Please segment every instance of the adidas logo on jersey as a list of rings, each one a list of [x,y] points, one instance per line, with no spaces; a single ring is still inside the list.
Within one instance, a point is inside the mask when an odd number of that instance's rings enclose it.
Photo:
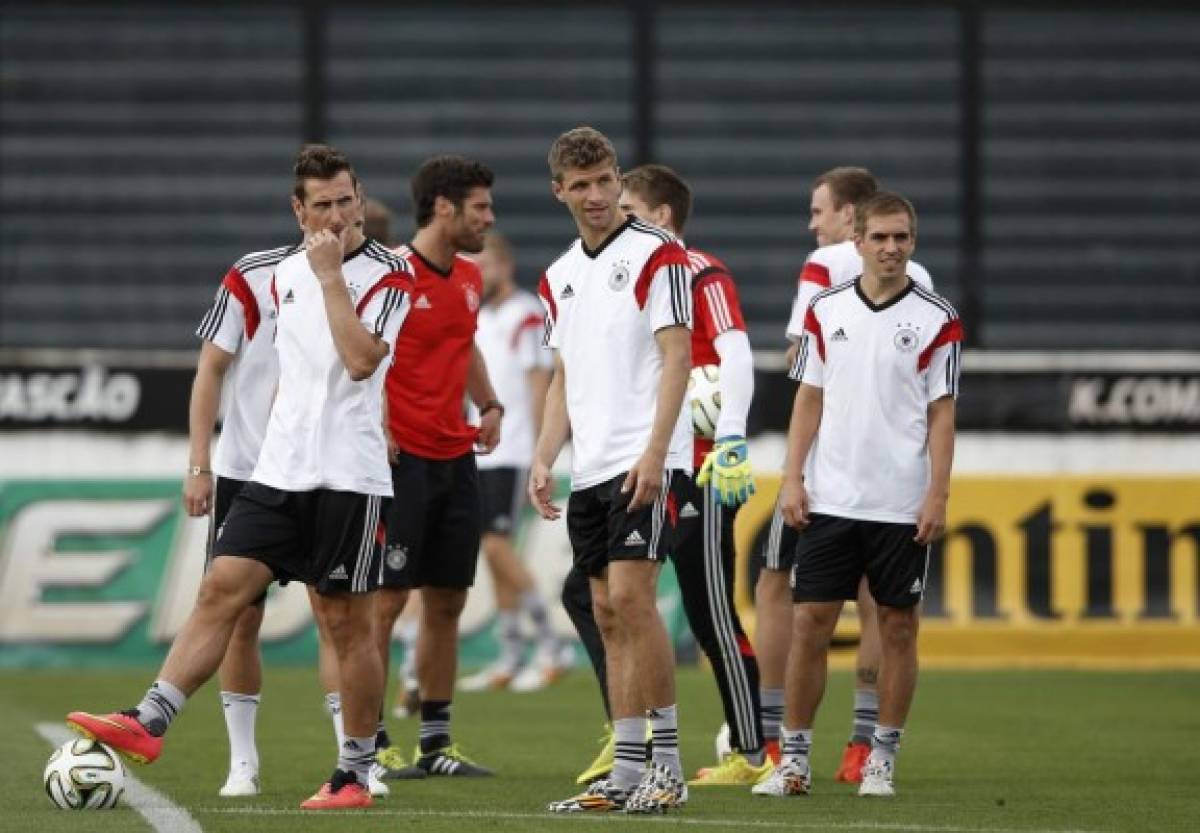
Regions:
[[[913,583],[911,587],[909,592],[913,594],[919,594],[922,592],[923,586],[922,582],[920,578],[916,578]]]
[[[564,299],[573,298],[575,294],[570,284],[568,284],[563,290],[560,295],[560,299]]]
[[[634,530],[627,537],[623,543],[627,546],[636,546],[645,545],[646,543],[645,539],[640,535],[639,531]]]
[[[293,303],[295,299],[293,290],[289,289],[283,299],[282,303]]]
[[[328,575],[328,579],[337,580],[345,580],[349,578],[344,564],[341,564]]]
[[[685,503],[679,512],[679,517],[684,518],[688,518],[697,517],[699,513],[695,506],[690,501]]]
[[[848,341],[848,337],[843,327],[839,327],[830,337],[830,341],[841,341],[843,342]]]
[[[426,295],[420,295],[415,302],[413,306],[417,309],[431,309],[432,305]]]

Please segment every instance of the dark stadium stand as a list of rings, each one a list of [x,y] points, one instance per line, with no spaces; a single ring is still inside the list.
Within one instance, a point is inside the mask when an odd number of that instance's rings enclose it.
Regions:
[[[662,3],[651,89],[638,88],[632,16],[624,6],[479,5],[467,13],[451,8],[338,4],[329,8],[324,68],[328,138],[354,158],[370,192],[398,210],[397,235],[410,233],[406,179],[422,157],[439,151],[474,155],[496,168],[499,227],[514,239],[526,284],[571,239],[571,221],[549,193],[544,157],[553,135],[578,123],[591,123],[612,135],[627,165],[636,162],[637,94],[650,93],[655,156],[689,177],[699,195],[690,239],[726,259],[737,274],[756,347],[778,346],[796,270],[813,243],[805,228],[809,180],[832,164],[863,163],[915,201],[922,216],[918,256],[951,300],[962,300],[959,17],[952,6],[844,7],[834,12],[771,6]],[[190,347],[191,333],[225,268],[243,252],[287,243],[295,229],[287,204],[289,163],[305,131],[305,39],[299,8],[190,4],[104,8],[9,2],[0,18],[0,346]],[[1200,274],[1192,241],[1200,212],[1200,12],[1040,12],[997,9],[982,12],[982,115],[983,347],[1200,349]]]

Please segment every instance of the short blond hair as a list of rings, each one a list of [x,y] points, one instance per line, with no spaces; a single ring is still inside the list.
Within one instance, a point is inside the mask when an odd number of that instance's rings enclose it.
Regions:
[[[589,126],[580,126],[565,132],[556,138],[550,149],[547,161],[554,181],[561,181],[564,172],[570,169],[586,169],[610,161],[615,169],[617,165],[617,156],[613,144],[603,133]]]
[[[915,239],[917,231],[917,218],[915,210],[911,202],[898,193],[886,191],[879,191],[857,206],[855,216],[855,234],[860,237],[865,236],[867,224],[870,218],[876,216],[887,216],[895,214],[904,213],[909,217],[911,234]]]

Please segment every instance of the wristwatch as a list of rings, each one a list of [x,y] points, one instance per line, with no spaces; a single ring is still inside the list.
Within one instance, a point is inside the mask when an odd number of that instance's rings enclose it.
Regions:
[[[479,410],[480,418],[492,410],[498,410],[502,418],[505,414],[505,408],[501,402],[495,399],[492,399],[485,403]]]
[[[203,474],[212,474],[212,470],[200,467],[201,466],[193,465],[188,468],[188,475],[192,477],[197,477]]]

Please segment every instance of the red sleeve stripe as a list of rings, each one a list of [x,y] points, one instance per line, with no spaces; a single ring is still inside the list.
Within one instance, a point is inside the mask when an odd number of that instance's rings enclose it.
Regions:
[[[825,288],[831,287],[831,281],[829,269],[823,265],[809,261],[804,264],[799,277],[798,282],[809,282]]]
[[[515,351],[518,347],[522,334],[529,329],[537,329],[545,327],[545,316],[530,313],[523,319],[518,324],[514,329],[511,339],[510,348]]]
[[[243,274],[236,268],[232,268],[224,278],[223,285],[241,304],[244,312],[245,332],[248,340],[252,340],[261,321],[261,315],[257,301],[250,287]]]
[[[356,305],[356,315],[360,317],[376,294],[387,289],[396,289],[408,294],[412,287],[412,275],[405,271],[396,271],[386,275],[369,288]]]
[[[557,307],[547,275],[543,274],[538,286],[538,293],[547,311],[544,323],[544,330],[542,342],[543,347],[549,347],[551,342],[551,334],[557,322]]]
[[[671,282],[670,290],[673,310],[676,323],[686,323],[689,317],[686,310],[690,294],[686,285],[691,263],[685,250],[675,241],[665,243],[653,252],[643,267],[634,288],[635,299],[639,309],[644,309],[648,299],[651,284],[658,273],[663,267],[678,267],[668,271]],[[684,279],[681,287],[678,279],[681,275]]]
[[[811,305],[806,313],[805,320],[805,328],[806,334],[810,334],[815,341],[817,346],[818,354],[823,363],[826,359],[826,353],[820,323],[816,317]]]
[[[932,341],[920,354],[918,360],[918,370],[923,371],[928,368],[933,357],[934,352],[939,348],[948,344],[962,343],[964,333],[961,322],[958,318],[952,318],[945,323]]]

